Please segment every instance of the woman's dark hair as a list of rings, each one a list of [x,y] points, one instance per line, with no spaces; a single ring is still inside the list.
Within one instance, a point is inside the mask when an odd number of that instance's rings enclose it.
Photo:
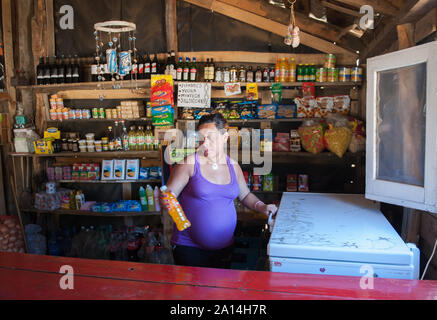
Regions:
[[[221,113],[212,113],[214,114],[205,115],[201,117],[199,121],[198,126],[199,127],[204,124],[213,123],[214,123],[217,129],[219,130],[224,129],[228,129],[228,124],[226,120]]]

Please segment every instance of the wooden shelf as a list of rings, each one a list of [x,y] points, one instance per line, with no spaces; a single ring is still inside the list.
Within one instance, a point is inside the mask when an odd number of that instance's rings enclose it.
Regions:
[[[147,216],[160,216],[161,212],[117,212],[95,212],[79,210],[52,210],[54,211],[46,210],[39,210],[34,208],[26,209],[21,208],[21,211],[25,212],[41,214],[51,214],[66,215],[87,216],[91,216],[114,217],[124,217]]]
[[[113,152],[63,152],[51,154],[42,154],[20,153],[10,153],[11,156],[16,157],[49,157],[58,158],[62,157],[77,158],[141,158],[160,159],[160,151],[115,151]]]
[[[253,123],[272,122],[301,122],[307,120],[322,120],[325,118],[288,118],[286,119],[228,119],[227,122],[231,124],[236,123]],[[186,122],[193,121],[197,123],[200,120],[190,119],[177,119],[177,122]]]
[[[52,182],[67,183],[74,183],[79,184],[83,183],[92,184],[117,184],[138,183],[161,183],[162,181],[158,179],[148,179],[146,180],[93,180],[60,180],[54,181]]]
[[[127,119],[111,119],[103,118],[105,119],[99,118],[91,118],[89,119],[70,119],[59,121],[61,120],[47,120],[47,123],[52,123],[61,124],[65,122],[67,123],[78,122],[76,123],[96,122],[105,122],[122,121],[129,122],[127,121],[134,122],[134,121],[151,122],[153,118],[147,118]]]

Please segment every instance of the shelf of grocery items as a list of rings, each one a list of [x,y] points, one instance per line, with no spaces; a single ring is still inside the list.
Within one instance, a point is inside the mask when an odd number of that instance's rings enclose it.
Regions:
[[[146,159],[144,158],[153,159],[160,159],[160,151],[110,151],[108,152],[62,152],[50,154],[43,154],[21,153],[9,153],[13,157],[52,157],[56,158],[60,157],[81,158],[139,158]]]
[[[253,123],[272,122],[301,122],[307,120],[321,120],[324,118],[288,118],[286,119],[229,119],[226,121],[230,124],[237,123]],[[177,122],[188,122],[193,121],[196,123],[200,122],[198,121],[200,120],[192,119],[177,119]]]
[[[27,85],[17,86],[16,89],[28,90],[32,90],[36,92],[50,92],[66,90],[83,90],[92,89],[109,90],[132,89],[139,89],[150,88],[151,81],[142,79],[140,80],[132,80],[112,81],[90,82],[70,83],[43,85]],[[354,86],[361,86],[362,82],[354,82],[350,81],[346,82],[314,82],[316,87]],[[283,87],[302,87],[304,82],[281,82]],[[218,88],[223,88],[225,83],[223,82],[206,82],[211,84],[211,87]],[[260,87],[271,87],[274,82],[254,82]],[[244,82],[239,82],[241,87],[246,87],[248,83]],[[184,81],[175,81],[174,84],[178,85],[181,83],[188,83]]]
[[[88,216],[93,216],[116,217],[125,217],[148,216],[160,216],[162,211],[158,211],[126,212],[95,212],[80,210],[69,210],[65,209],[55,210],[41,210],[33,208],[27,209],[21,209],[21,211],[26,212],[40,214],[46,214],[65,215]]]
[[[345,153],[342,158],[340,158],[332,152],[326,151],[320,153],[315,155],[309,152],[304,151],[296,152],[285,152],[280,151],[270,152],[265,152],[253,150],[248,153],[250,154],[244,153],[244,155],[250,156],[254,151],[255,155],[257,152],[261,158],[266,158],[270,153],[273,159],[278,158],[282,158],[289,159],[293,157],[307,159],[315,158],[324,159],[336,159],[340,160],[350,158],[357,158],[365,156],[365,151],[355,153],[349,152]],[[241,159],[243,155],[243,151],[239,151],[238,155]]]
[[[47,120],[47,123],[53,124],[70,123],[78,123],[97,122],[110,122],[114,121],[137,122],[152,122],[152,118],[142,118],[130,119],[110,118],[91,118],[89,119],[76,119],[56,120]]]
[[[162,181],[158,179],[149,179],[145,180],[58,180],[53,182],[66,183],[73,183],[80,184],[85,183],[90,184],[109,184],[138,183],[161,183]]]

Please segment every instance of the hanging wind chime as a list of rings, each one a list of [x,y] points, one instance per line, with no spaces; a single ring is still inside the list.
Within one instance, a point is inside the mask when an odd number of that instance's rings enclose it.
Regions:
[[[289,46],[291,45],[293,48],[297,48],[300,44],[300,30],[298,26],[296,24],[294,10],[294,5],[296,1],[296,0],[292,1],[288,0],[288,1],[291,5],[290,10],[291,10],[290,15],[290,21],[287,29],[287,33],[284,39],[284,43]]]
[[[113,81],[113,89],[119,89],[121,85],[116,82],[122,80],[126,77],[130,77],[130,81],[135,81],[135,86],[137,89],[138,71],[138,67],[136,41],[135,32],[137,27],[134,23],[123,21],[108,21],[94,24],[94,35],[96,43],[97,77],[98,81]],[[101,84],[97,86],[101,89]]]

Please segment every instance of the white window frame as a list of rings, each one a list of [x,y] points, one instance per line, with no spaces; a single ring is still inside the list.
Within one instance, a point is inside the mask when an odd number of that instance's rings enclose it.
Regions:
[[[367,141],[366,164],[366,198],[409,208],[437,213],[437,41],[373,58],[367,60]],[[377,121],[377,78],[378,72],[415,65],[427,62],[426,71],[426,123],[425,146],[424,187],[417,186],[376,179],[377,157],[376,125]]]

